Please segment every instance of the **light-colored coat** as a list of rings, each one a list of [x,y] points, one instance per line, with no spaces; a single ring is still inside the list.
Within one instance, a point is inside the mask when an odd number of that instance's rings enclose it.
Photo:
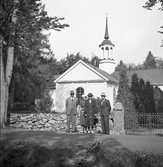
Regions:
[[[69,114],[70,114],[72,111],[75,116],[77,113],[78,99],[79,98],[74,97],[73,100],[73,102],[70,96],[69,98],[66,99],[66,113]]]

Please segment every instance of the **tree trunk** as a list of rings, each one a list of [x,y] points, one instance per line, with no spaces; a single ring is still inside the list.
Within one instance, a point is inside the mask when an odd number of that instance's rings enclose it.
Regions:
[[[2,40],[3,42],[2,37],[2,35],[0,35],[0,66],[1,72],[0,74],[1,78],[0,82],[1,88],[1,97],[0,104],[1,108],[0,113],[1,118],[0,121],[0,126],[4,128],[7,123],[7,113],[8,103],[9,91],[9,87],[11,79],[12,72],[13,66],[14,53],[14,49],[11,45],[8,49],[8,56],[6,68],[6,75],[4,69],[3,55],[2,48],[3,47]]]
[[[4,70],[3,55],[3,50],[2,52],[3,45],[2,34],[0,34],[0,93],[1,91],[0,98],[1,98],[0,103],[0,108],[1,106],[0,111],[0,127],[4,127],[4,119],[5,111],[4,107],[5,101],[5,96],[4,98],[5,94],[5,85]]]
[[[8,49],[7,61],[6,70],[6,80],[7,84],[5,84],[5,102],[4,106],[5,110],[4,120],[5,122],[5,126],[7,123],[7,111],[8,107],[9,91],[9,87],[11,80],[12,73],[13,69],[14,55],[14,48],[13,46],[9,46]]]
[[[3,55],[2,45],[3,46],[2,34],[1,33],[0,40],[0,56],[1,74],[1,114],[1,123],[0,121],[1,127],[5,128],[5,126],[7,123],[7,113],[8,105],[9,91],[9,87],[11,80],[12,72],[13,68],[14,54],[14,43],[15,33],[16,15],[17,10],[16,8],[13,12],[12,16],[12,20],[11,21],[13,24],[13,30],[11,34],[9,36],[9,43],[8,47],[7,56],[6,70],[4,70]],[[17,2],[19,1],[15,0],[15,3],[19,3]]]
[[[15,80],[11,81],[10,85],[9,98],[10,103],[10,107],[13,107],[13,105],[15,101]]]

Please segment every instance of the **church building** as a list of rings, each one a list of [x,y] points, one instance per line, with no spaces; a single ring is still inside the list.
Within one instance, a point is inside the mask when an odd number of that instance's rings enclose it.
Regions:
[[[66,99],[70,94],[70,90],[74,90],[75,94],[76,97],[80,99],[83,94],[86,95],[89,93],[92,93],[94,98],[100,97],[101,92],[105,92],[106,94],[106,98],[110,100],[111,105],[112,107],[115,102],[118,88],[118,80],[114,77],[110,75],[115,71],[115,62],[113,54],[113,49],[115,45],[113,44],[109,38],[108,27],[108,19],[106,16],[106,23],[104,39],[100,45],[98,46],[101,48],[102,52],[102,59],[99,63],[99,68],[92,65],[84,62],[81,60],[75,63],[75,64],[62,74],[57,77],[54,81],[55,85],[55,89],[51,89],[50,94],[51,92],[51,96],[53,99],[53,105],[52,110],[54,110],[57,112],[61,112],[59,113],[65,112],[65,103]]]

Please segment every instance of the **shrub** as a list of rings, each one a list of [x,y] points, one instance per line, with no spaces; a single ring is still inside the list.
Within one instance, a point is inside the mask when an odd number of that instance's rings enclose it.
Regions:
[[[125,129],[127,129],[134,130],[138,128],[138,120],[136,115],[136,111],[133,101],[133,96],[130,89],[129,84],[129,83],[128,79],[126,75],[126,71],[122,70],[120,73],[120,80],[119,85],[117,98],[117,102],[123,103],[122,104],[124,108],[124,119]]]
[[[87,144],[83,145],[75,146],[70,144],[69,146],[62,146],[58,144],[50,146],[51,145],[42,145],[24,142],[9,143],[2,141],[0,144],[0,166],[13,167],[71,167],[78,167],[76,166],[85,167],[92,167],[96,166],[111,167],[141,167],[139,166],[146,167],[163,167],[163,153],[146,152],[142,151],[132,152],[126,149],[114,148],[110,148],[107,143],[105,144],[98,142],[91,142]]]
[[[41,100],[39,101],[37,110],[38,112],[47,113],[51,112],[51,108],[53,103],[53,100],[49,94],[50,93],[46,93],[46,94],[43,99],[39,99]]]

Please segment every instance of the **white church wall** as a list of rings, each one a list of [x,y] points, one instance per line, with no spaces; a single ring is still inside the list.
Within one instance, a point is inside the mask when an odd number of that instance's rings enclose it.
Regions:
[[[51,89],[49,92],[50,95],[53,100],[53,102],[52,106],[51,111],[55,111],[56,109],[55,100],[56,102],[56,89]]]
[[[107,84],[107,91],[105,92],[106,94],[106,100],[107,98],[110,102],[112,108],[113,104],[113,85],[111,84]]]
[[[79,64],[72,69],[72,70],[67,73],[64,74],[66,75],[62,77],[59,81],[59,82],[70,81],[81,81],[86,80],[84,81],[90,80],[88,81],[93,80],[104,80],[101,77],[87,67],[81,63],[79,63]]]
[[[69,83],[63,84],[60,83],[59,85],[57,82],[56,87],[56,95],[55,104],[56,112],[60,112],[61,113],[65,112],[65,103],[66,99],[70,94],[70,90],[73,90],[73,84]]]
[[[163,92],[163,86],[158,86],[159,87]]]
[[[100,70],[101,68],[102,70],[107,72],[108,74],[112,74],[115,70],[115,61],[111,59],[103,59],[105,60],[101,60],[99,66]]]
[[[101,93],[104,92],[107,94],[107,98],[111,101],[111,105],[113,104],[113,100],[111,100],[112,98],[110,97],[114,95],[112,94],[113,90],[113,86],[112,85],[108,86],[106,85],[109,85],[105,82],[101,82],[97,83],[69,83],[63,84],[59,83],[59,85],[57,82],[56,89],[57,87],[56,92],[57,95],[54,102],[55,107],[54,107],[56,112],[60,112],[61,113],[65,112],[65,104],[66,98],[70,96],[70,90],[74,90],[75,94],[78,87],[82,87],[84,90],[84,94],[87,95],[88,93],[92,93],[93,94],[95,98],[100,97]]]
[[[91,93],[92,93],[94,97],[95,98],[100,97],[101,92],[102,92],[106,91],[107,85],[107,83],[105,82],[101,82],[103,83],[87,83],[86,92],[88,93],[86,94]]]

